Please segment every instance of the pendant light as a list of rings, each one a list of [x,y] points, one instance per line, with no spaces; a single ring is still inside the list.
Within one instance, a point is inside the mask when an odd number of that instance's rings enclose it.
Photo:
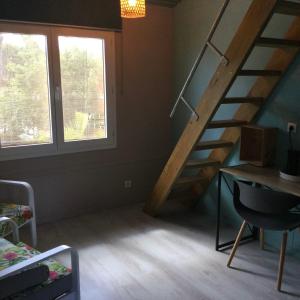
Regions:
[[[145,0],[120,0],[121,2],[121,17],[124,18],[140,18],[145,17],[146,13]]]

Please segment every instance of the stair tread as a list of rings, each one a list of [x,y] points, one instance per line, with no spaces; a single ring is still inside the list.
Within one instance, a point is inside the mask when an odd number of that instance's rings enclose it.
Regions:
[[[223,100],[222,104],[226,104],[243,103],[260,103],[264,101],[265,99],[262,97],[228,97]]]
[[[176,185],[182,184],[186,184],[191,183],[200,182],[206,180],[206,178],[201,176],[186,176],[184,177],[179,177],[176,182]]]
[[[256,45],[266,47],[287,48],[285,47],[300,47],[300,40],[292,40],[284,39],[270,38],[266,38],[262,37],[257,40]]]
[[[200,160],[189,160],[186,164],[185,166],[189,168],[197,167],[201,167],[212,166],[218,165],[220,164],[219,161],[214,160],[210,159],[202,159]]]
[[[282,72],[279,70],[258,70],[242,69],[244,70],[240,70],[239,75],[240,76],[281,76]]]
[[[276,13],[285,14],[287,15],[300,16],[300,4],[292,2],[286,1],[280,1],[277,6],[275,10]]]
[[[205,150],[218,148],[229,147],[233,146],[233,143],[229,141],[221,140],[212,140],[210,141],[205,141],[198,143],[198,144],[195,148],[195,150]]]
[[[236,127],[248,124],[248,122],[243,120],[238,120],[232,119],[230,120],[222,120],[212,121],[209,123],[207,128],[209,129],[218,128],[232,127]]]

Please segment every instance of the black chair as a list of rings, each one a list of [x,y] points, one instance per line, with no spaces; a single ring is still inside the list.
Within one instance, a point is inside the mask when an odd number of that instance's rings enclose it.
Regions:
[[[281,290],[282,279],[285,257],[286,247],[288,236],[288,232],[300,227],[300,214],[291,212],[291,209],[300,204],[300,198],[292,195],[261,188],[255,187],[248,183],[240,181],[236,181],[234,184],[234,206],[239,215],[244,219],[228,261],[227,266],[230,267],[234,256],[238,247],[244,231],[247,224],[250,224],[262,230],[267,229],[265,230],[284,231],[281,248],[277,284],[277,290]]]

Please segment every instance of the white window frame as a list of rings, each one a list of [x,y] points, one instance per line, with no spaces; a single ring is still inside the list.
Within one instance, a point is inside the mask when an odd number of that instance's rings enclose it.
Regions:
[[[70,153],[117,148],[116,133],[116,69],[115,36],[114,32],[101,31],[93,29],[69,28],[70,27],[36,25],[5,22],[0,22],[0,32],[31,34],[39,34],[47,36],[47,55],[49,82],[49,104],[51,112],[51,126],[53,143],[0,148],[0,161],[39,157]],[[79,37],[98,38],[104,40],[105,54],[106,111],[106,120],[107,138],[90,140],[70,141],[64,142],[64,135],[63,112],[62,101],[60,67],[60,63],[58,41],[58,36],[70,36]]]

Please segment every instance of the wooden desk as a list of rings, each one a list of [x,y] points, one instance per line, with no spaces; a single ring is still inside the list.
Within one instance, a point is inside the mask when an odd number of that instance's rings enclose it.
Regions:
[[[222,244],[219,243],[220,233],[221,207],[221,201],[222,179],[225,179],[226,184],[230,187],[224,175],[227,174],[232,176],[238,178],[250,181],[271,188],[271,189],[291,194],[300,197],[300,183],[296,183],[285,180],[279,177],[279,170],[272,168],[256,167],[251,165],[245,164],[247,165],[240,165],[232,167],[221,168],[219,172],[218,183],[217,223],[216,242],[216,250],[219,251],[223,249],[228,248],[233,245],[234,241],[227,242]],[[255,228],[252,234],[243,238],[244,241],[248,240],[252,240],[256,238],[257,234]]]

